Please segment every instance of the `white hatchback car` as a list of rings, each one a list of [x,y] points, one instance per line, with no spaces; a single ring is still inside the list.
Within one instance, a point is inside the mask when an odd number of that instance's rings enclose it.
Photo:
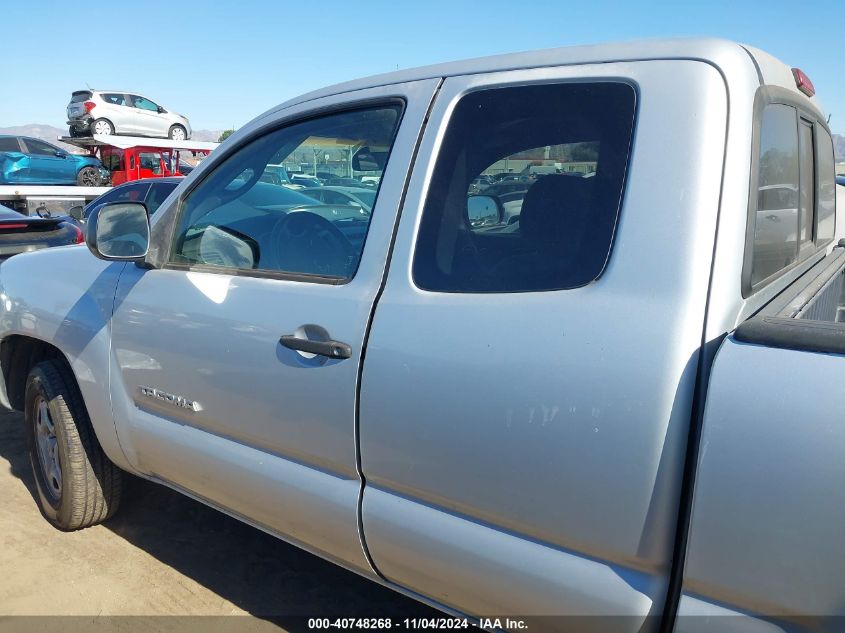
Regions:
[[[145,97],[130,92],[83,90],[74,92],[67,107],[67,113],[70,136],[75,137],[97,134],[104,135],[117,134],[162,137],[177,140],[188,140],[192,131],[187,118],[177,113],[169,111]]]

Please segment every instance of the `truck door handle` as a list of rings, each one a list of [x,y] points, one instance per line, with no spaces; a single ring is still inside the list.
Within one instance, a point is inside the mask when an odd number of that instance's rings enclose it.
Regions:
[[[352,350],[349,345],[335,340],[319,341],[306,339],[293,335],[284,335],[280,337],[280,343],[285,347],[294,350],[328,357],[336,359],[347,359],[351,357]]]

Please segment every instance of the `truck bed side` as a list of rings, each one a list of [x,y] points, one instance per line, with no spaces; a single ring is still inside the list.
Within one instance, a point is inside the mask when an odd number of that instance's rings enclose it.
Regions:
[[[837,416],[845,382],[845,324],[842,320],[845,249],[839,247],[724,341],[716,357],[710,379],[700,449],[682,597],[676,631],[693,632],[714,626],[713,617],[759,615],[770,622],[745,620],[742,630],[827,630],[845,614],[845,548],[840,532],[845,520],[845,422]]]

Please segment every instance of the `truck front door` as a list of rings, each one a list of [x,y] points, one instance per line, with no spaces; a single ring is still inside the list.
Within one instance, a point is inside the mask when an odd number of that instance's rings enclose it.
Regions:
[[[307,547],[366,572],[370,570],[359,540],[357,508],[361,485],[357,465],[355,416],[359,365],[372,306],[381,282],[399,203],[417,139],[437,81],[428,80],[317,100],[275,115],[208,170],[205,179],[156,216],[153,229],[157,247],[165,250],[160,269],[128,266],[120,280],[113,322],[113,346],[116,362],[112,385],[116,422],[127,457],[141,470]],[[372,216],[353,206],[327,205],[279,185],[260,181],[266,166],[305,156],[334,159],[363,146],[383,158],[375,169],[384,176]]]

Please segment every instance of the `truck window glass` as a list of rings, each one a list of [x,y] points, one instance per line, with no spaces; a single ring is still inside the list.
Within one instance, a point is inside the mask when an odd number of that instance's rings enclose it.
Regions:
[[[817,241],[822,242],[830,240],[834,237],[835,225],[835,213],[836,209],[835,194],[834,157],[832,139],[829,132],[817,125],[818,163],[817,206]]]
[[[800,168],[799,207],[799,231],[801,248],[813,240],[813,232],[815,204],[815,183],[813,127],[811,123],[801,120],[799,128],[799,154]]]
[[[173,264],[254,270],[342,279],[352,279],[357,268],[370,222],[370,211],[350,204],[327,204],[289,188],[290,183],[279,180],[267,182],[268,165],[283,165],[287,171],[305,169],[311,174],[326,168],[341,170],[353,179],[365,175],[381,177],[399,122],[402,106],[392,105],[336,113],[290,125],[253,140],[222,162],[182,203],[170,259]]]
[[[423,213],[413,265],[414,282],[423,289],[446,292],[519,292],[575,288],[589,283],[601,274],[607,262],[619,211],[633,127],[636,92],[625,83],[609,82],[523,86],[482,90],[463,97],[454,110],[433,175]]]
[[[755,285],[794,263],[798,254],[799,163],[797,113],[794,108],[780,104],[771,104],[764,108],[760,135],[759,170],[756,213],[752,259],[751,285]]]

